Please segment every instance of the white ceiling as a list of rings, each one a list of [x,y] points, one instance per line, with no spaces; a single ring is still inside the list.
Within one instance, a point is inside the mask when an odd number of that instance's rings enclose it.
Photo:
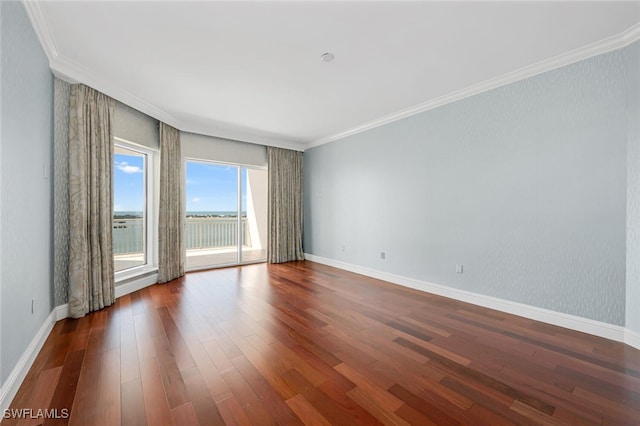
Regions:
[[[640,20],[640,2],[295,2],[184,2],[43,1],[25,4],[56,74],[87,84],[182,130],[252,142],[302,149],[442,103],[456,94],[473,93],[588,56],[615,45],[610,41],[626,31],[636,35]],[[326,64],[319,59],[324,52],[333,52],[336,60]]]

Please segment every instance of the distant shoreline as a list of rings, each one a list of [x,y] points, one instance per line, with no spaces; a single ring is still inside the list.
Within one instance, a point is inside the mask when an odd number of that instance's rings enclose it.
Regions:
[[[237,218],[237,212],[225,211],[203,211],[201,212],[186,212],[186,218]],[[113,215],[114,220],[141,219],[143,218],[143,212],[121,211],[116,211]],[[242,216],[246,218],[246,212],[242,212]]]

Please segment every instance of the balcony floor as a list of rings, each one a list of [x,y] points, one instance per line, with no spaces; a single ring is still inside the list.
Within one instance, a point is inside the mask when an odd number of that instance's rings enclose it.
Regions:
[[[217,266],[234,264],[238,263],[236,248],[223,248],[221,249],[207,249],[187,250],[186,266],[186,270],[201,269],[212,266]],[[242,263],[248,263],[266,261],[266,249],[243,248],[242,253]]]
[[[185,266],[187,270],[202,269],[208,267],[237,264],[237,250],[234,248],[218,248],[216,249],[210,248],[208,249],[203,249],[187,250],[186,255],[186,264]],[[115,271],[119,271],[144,264],[144,259],[143,254],[139,253],[134,254],[118,255],[114,257],[114,263]],[[242,253],[242,259],[243,263],[251,263],[255,262],[266,261],[266,249],[247,248],[243,248]]]

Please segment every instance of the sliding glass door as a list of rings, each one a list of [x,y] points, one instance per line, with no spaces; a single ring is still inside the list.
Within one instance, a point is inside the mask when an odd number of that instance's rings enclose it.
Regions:
[[[266,261],[266,212],[267,175],[266,170],[249,168],[241,166],[192,160],[187,160],[186,165],[186,221],[185,228],[186,266],[187,270],[193,270],[255,262]]]
[[[148,213],[149,201],[147,195],[148,191],[149,175],[148,159],[150,152],[121,140],[116,140],[114,146],[113,169],[113,191],[114,201],[113,224],[113,235],[114,272],[119,273],[135,268],[144,266],[149,263],[149,245]]]
[[[267,193],[268,189],[267,182],[267,170],[263,169],[254,169],[242,167],[240,170],[241,174],[241,197],[242,205],[243,225],[242,229],[244,238],[241,247],[241,259],[242,263],[261,262],[266,261],[267,255]]]

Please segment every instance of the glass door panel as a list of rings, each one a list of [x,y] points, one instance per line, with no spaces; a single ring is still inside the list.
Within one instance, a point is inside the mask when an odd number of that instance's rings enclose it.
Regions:
[[[253,169],[243,167],[241,170],[241,181],[242,223],[241,228],[243,236],[241,251],[241,262],[248,263],[266,261],[267,245],[267,170]]]
[[[146,155],[115,144],[114,151],[113,189],[114,199],[113,226],[113,239],[114,271],[118,272],[147,264],[146,238],[146,207],[147,203],[146,196]]]
[[[186,269],[200,269],[211,267],[237,264],[239,260],[238,241],[238,181],[239,167],[201,162],[189,161],[186,164],[186,222],[185,227]]]

